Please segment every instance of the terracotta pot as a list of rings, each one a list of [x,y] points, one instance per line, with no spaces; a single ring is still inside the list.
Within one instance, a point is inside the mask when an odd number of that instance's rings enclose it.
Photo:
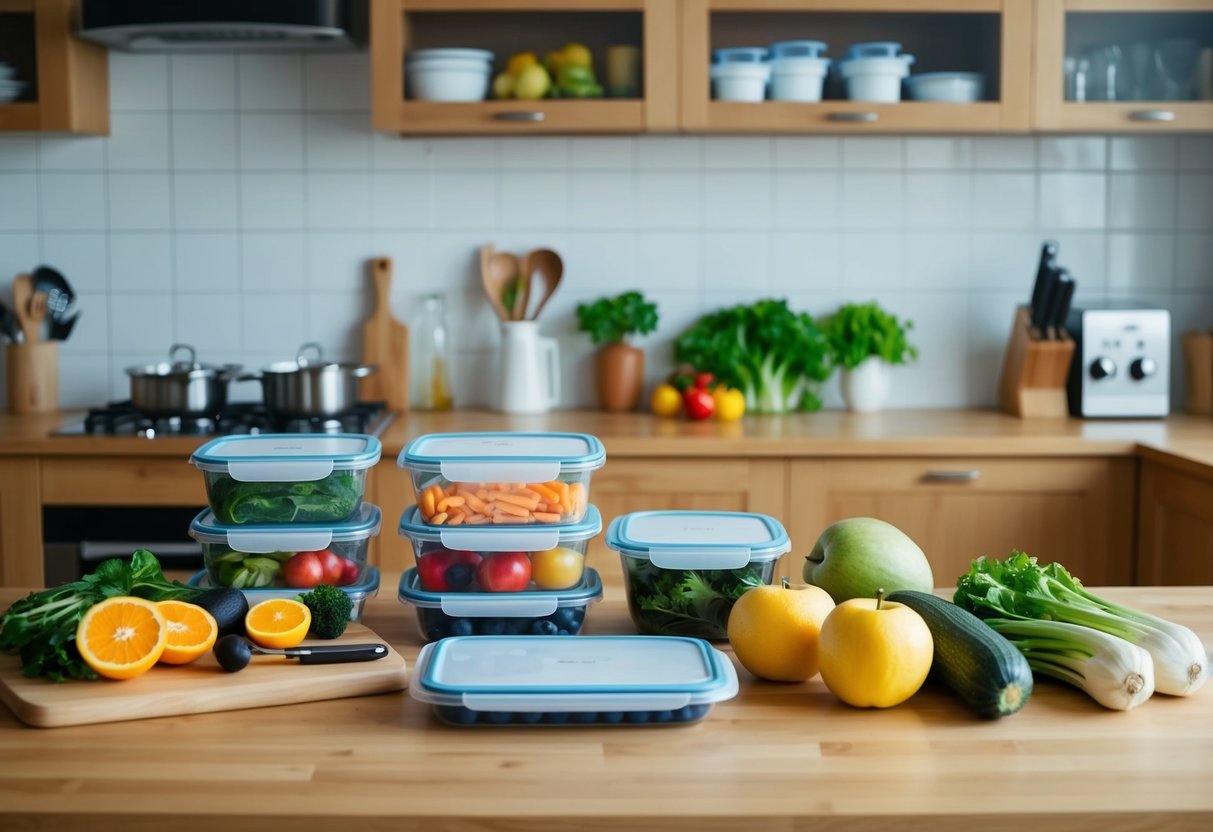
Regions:
[[[619,342],[603,346],[598,350],[596,359],[597,390],[600,407],[607,411],[628,411],[634,409],[641,399],[644,383],[644,350]]]

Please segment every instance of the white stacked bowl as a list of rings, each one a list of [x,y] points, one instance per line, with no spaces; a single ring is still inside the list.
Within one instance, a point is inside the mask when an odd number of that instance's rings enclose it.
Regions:
[[[406,77],[412,98],[417,100],[451,102],[475,102],[484,100],[488,93],[492,72],[493,53],[486,50],[453,48],[415,50],[409,54],[405,65]]]

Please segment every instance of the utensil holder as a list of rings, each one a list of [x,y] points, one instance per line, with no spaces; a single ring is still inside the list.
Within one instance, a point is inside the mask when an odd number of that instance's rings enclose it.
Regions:
[[[1004,359],[1000,384],[1000,404],[1003,411],[1021,418],[1065,418],[1068,414],[1066,385],[1075,345],[1068,333],[1060,329],[1058,340],[1046,340],[1032,327],[1028,307],[1022,306],[1016,309],[1011,332]]]
[[[1186,409],[1189,414],[1209,416],[1213,414],[1213,332],[1192,331],[1183,334],[1182,341],[1187,397]]]
[[[27,414],[52,412],[58,409],[58,341],[10,344],[6,350],[8,411],[13,414]]]

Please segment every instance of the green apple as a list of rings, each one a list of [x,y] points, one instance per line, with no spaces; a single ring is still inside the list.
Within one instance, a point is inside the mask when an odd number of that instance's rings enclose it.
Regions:
[[[827,591],[837,604],[858,597],[874,597],[880,588],[888,592],[901,589],[931,592],[934,585],[932,571],[924,553],[914,541],[897,527],[876,518],[858,517],[838,521],[824,530],[806,560],[803,570],[804,581]]]

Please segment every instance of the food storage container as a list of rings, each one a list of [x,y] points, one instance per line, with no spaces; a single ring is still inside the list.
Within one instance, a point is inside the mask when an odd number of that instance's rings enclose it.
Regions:
[[[726,656],[703,641],[689,638],[620,636],[593,636],[574,639],[535,637],[448,638],[422,647],[410,684],[410,696],[433,706],[437,718],[451,725],[549,724],[597,725],[689,723],[705,718],[714,704],[736,696],[739,684],[733,664]]]
[[[715,49],[712,53],[712,63],[716,64],[735,63],[749,63],[756,64],[765,62],[768,57],[767,49],[760,47],[731,47]]]
[[[530,590],[561,590],[576,586],[582,581],[586,551],[590,540],[602,531],[601,515],[592,504],[580,522],[572,525],[515,527],[488,524],[476,526],[437,527],[424,523],[416,506],[409,507],[402,515],[398,533],[409,539],[414,551],[421,589],[434,592],[514,592]]]
[[[378,594],[381,576],[377,567],[367,566],[363,571],[360,579],[354,584],[340,587],[350,598],[353,603],[350,615],[350,621],[361,621],[366,601]],[[251,608],[261,601],[277,598],[296,598],[306,590],[283,587],[241,588]],[[210,589],[214,587],[205,569],[193,575],[188,582],[189,586],[201,589]]]
[[[770,65],[766,63],[729,62],[713,64],[710,69],[713,88],[713,96],[714,100],[742,102],[760,102],[764,100],[767,84],[770,78]]]
[[[191,523],[189,534],[202,545],[204,562],[211,586],[231,586],[242,589],[275,586],[310,588],[319,583],[328,583],[339,586],[357,584],[365,570],[370,539],[379,533],[381,516],[379,508],[364,501],[357,516],[346,523],[321,526],[295,524],[226,526],[218,523],[210,509],[203,510]]]
[[[361,506],[367,470],[379,460],[382,446],[376,437],[359,434],[265,434],[221,437],[205,444],[189,459],[204,475],[209,505],[220,525],[319,523],[341,523],[353,517]]]
[[[771,65],[770,98],[777,101],[808,102],[821,102],[825,78],[831,61],[824,57],[828,45],[820,41],[802,40],[775,43],[770,46]]]
[[[936,72],[912,75],[905,81],[910,98],[914,100],[962,103],[976,102],[982,98],[984,91],[984,76],[979,73],[953,72]]]
[[[603,588],[600,577],[595,569],[587,568],[580,584],[568,590],[503,593],[430,592],[421,588],[416,568],[410,568],[402,575],[399,591],[399,601],[416,608],[420,635],[425,639],[431,641],[453,636],[480,635],[576,635],[581,631],[589,604],[602,600]]]
[[[787,534],[778,520],[762,514],[706,511],[650,511],[619,516],[607,530],[606,545],[621,554],[630,614],[639,631],[648,634],[690,636],[709,639],[727,638],[727,621],[734,602],[749,588],[771,583],[777,559],[792,548]]]
[[[900,54],[901,44],[892,42],[875,42],[851,45],[846,60],[839,62],[839,72],[846,84],[848,99],[881,103],[895,103],[901,100],[901,82],[909,73],[909,66],[914,63],[914,56]]]
[[[588,508],[591,473],[605,464],[605,450],[598,438],[585,434],[561,433],[500,433],[430,434],[414,440],[401,452],[397,463],[410,471],[422,521],[431,525],[524,525],[580,522]]]
[[[405,66],[406,76],[411,98],[419,100],[454,102],[475,102],[484,100],[488,92],[492,69],[493,53],[485,50],[452,48],[415,50],[409,53]]]

